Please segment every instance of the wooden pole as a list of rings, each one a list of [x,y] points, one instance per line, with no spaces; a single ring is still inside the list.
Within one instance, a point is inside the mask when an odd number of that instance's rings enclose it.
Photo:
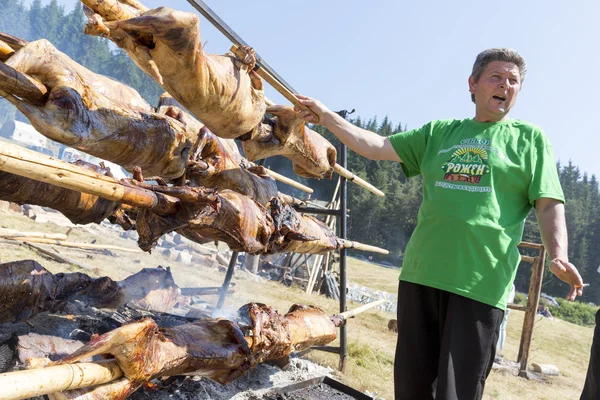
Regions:
[[[38,243],[66,247],[83,249],[102,250],[112,250],[135,253],[140,253],[143,251],[138,248],[127,248],[119,246],[110,245],[94,244],[87,243],[73,242],[62,240],[56,240],[44,238],[32,237],[13,237],[9,240],[33,243]]]
[[[341,243],[342,247],[348,249],[353,249],[371,252],[382,254],[389,254],[389,251],[385,249],[374,246],[368,245],[358,242],[347,240],[342,239],[338,239]]]
[[[269,169],[266,169],[267,173],[271,176],[276,180],[286,184],[300,190],[305,192],[311,194],[315,191],[309,187],[273,171]]]
[[[378,189],[374,186],[341,166],[337,164],[334,167],[334,171],[341,176],[354,183],[368,190],[378,196],[383,197],[386,195],[382,191]]]
[[[308,206],[307,202],[280,192],[278,192],[278,196],[280,196],[286,204],[293,205],[304,206]]]
[[[305,292],[308,293],[312,293],[314,286],[316,278],[317,272],[321,265],[323,260],[323,255],[316,255],[313,264],[312,268],[310,270],[309,280],[308,281]]]
[[[23,237],[34,238],[39,238],[59,240],[67,240],[67,235],[63,234],[55,233],[31,232],[22,232],[17,230],[11,229],[4,229],[0,228],[0,238],[19,238]]]
[[[355,316],[370,309],[386,302],[386,299],[380,299],[375,301],[359,307],[355,309],[340,313],[340,314],[337,315],[342,317],[346,320]]]
[[[178,201],[176,198],[137,187],[125,186],[115,179],[56,159],[16,145],[0,141],[0,170],[68,189],[98,196],[108,200],[125,203],[140,208],[150,209],[161,214],[175,214]]]
[[[83,363],[67,364],[42,368],[0,374],[0,400],[13,400],[26,399],[51,393],[60,392],[107,383],[122,377],[123,373],[116,361],[112,359],[89,363]]]
[[[313,123],[319,123],[319,117],[308,108],[301,103],[294,93],[291,92],[285,87],[275,78],[265,70],[257,66],[255,70],[259,76],[260,76],[295,106],[300,109],[310,111],[313,116]],[[340,175],[379,196],[383,197],[385,194],[374,186],[360,178],[344,168],[336,164],[334,167],[334,171]],[[246,55],[235,43],[230,49],[231,52],[241,59],[243,59]]]
[[[525,313],[521,341],[517,360],[520,364],[520,369],[519,376],[527,375],[527,364],[532,340],[534,324],[540,297],[546,254],[545,248],[542,246],[539,252],[539,256],[535,257],[535,260],[532,265],[531,279],[528,294],[528,309]]]

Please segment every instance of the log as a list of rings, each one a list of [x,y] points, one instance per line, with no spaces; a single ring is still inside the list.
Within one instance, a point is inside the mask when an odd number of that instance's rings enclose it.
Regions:
[[[55,233],[31,232],[21,232],[17,230],[11,229],[0,229],[0,237],[5,238],[18,238],[22,237],[35,238],[39,238],[59,240],[66,240],[68,235]]]
[[[385,249],[370,245],[365,244],[358,242],[342,239],[338,239],[340,242],[343,248],[349,249],[353,249],[371,252],[382,254],[389,254],[389,251]]]
[[[0,374],[0,400],[14,400],[25,399],[37,396],[107,383],[122,377],[123,373],[116,360],[103,360],[98,362],[69,364],[48,367]]]
[[[218,295],[222,287],[193,287],[191,288],[180,288],[182,296],[195,296],[214,295]],[[233,286],[231,286],[227,293],[232,294],[236,292]]]
[[[60,246],[74,248],[82,249],[103,250],[113,250],[136,253],[140,253],[143,251],[138,248],[127,248],[118,246],[97,244],[82,243],[78,242],[73,242],[61,240],[55,240],[42,238],[32,237],[15,237],[8,240],[20,241],[28,243],[37,243]]]
[[[344,168],[337,163],[334,167],[334,171],[341,176],[354,183],[368,190],[378,196],[383,197],[386,195],[383,192],[368,182],[357,176],[351,172]]]
[[[177,207],[178,199],[142,188],[124,185],[115,179],[56,159],[16,145],[0,141],[0,170],[68,189],[98,196],[108,200],[125,203],[135,207],[150,209],[161,214],[175,214]]]
[[[544,374],[544,375],[557,376],[559,375],[559,370],[557,366],[556,365],[548,364],[542,364],[532,363],[533,370],[536,372]]]

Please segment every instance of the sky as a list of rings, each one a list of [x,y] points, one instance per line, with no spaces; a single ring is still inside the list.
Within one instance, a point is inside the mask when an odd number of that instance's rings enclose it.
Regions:
[[[600,45],[600,4],[597,0],[581,1],[530,0],[526,1],[505,0],[501,2],[456,0],[409,1],[305,0],[301,2],[280,0],[239,1],[235,0],[204,0],[208,5],[281,76],[298,92],[319,99],[333,110],[356,109],[355,115],[365,119],[377,116],[380,122],[386,115],[395,124],[401,123],[411,130],[435,119],[474,117],[474,105],[470,99],[467,82],[476,55],[488,47],[507,47],[517,49],[528,63],[528,72],[516,105],[509,116],[539,125],[551,140],[557,160],[565,163],[571,160],[584,172],[600,176],[599,131],[594,119],[600,110]],[[232,44],[201,16],[200,27],[206,53],[226,53]],[[183,11],[194,11],[185,0],[140,0],[148,7],[168,6]],[[290,104],[271,89],[267,89],[267,96],[278,103]],[[70,10],[75,5],[74,0],[58,0]]]

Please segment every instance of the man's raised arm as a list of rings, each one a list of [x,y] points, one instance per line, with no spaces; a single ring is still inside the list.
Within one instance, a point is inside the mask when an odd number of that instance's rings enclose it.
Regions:
[[[349,148],[355,152],[367,158],[374,160],[385,160],[402,162],[400,158],[394,149],[389,139],[367,130],[357,127],[330,110],[319,101],[302,95],[296,95],[302,104],[307,107],[318,116],[319,120],[318,124],[322,125],[334,134],[338,138]],[[308,122],[313,122],[313,115],[308,111],[303,111],[299,110],[301,116]]]

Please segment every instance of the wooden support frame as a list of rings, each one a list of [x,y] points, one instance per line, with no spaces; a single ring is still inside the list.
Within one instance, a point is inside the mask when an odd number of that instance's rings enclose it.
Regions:
[[[523,261],[532,263],[532,266],[528,296],[527,306],[523,306],[514,304],[508,304],[508,308],[525,312],[517,361],[520,364],[519,369],[519,376],[523,377],[527,377],[527,365],[529,357],[533,335],[533,330],[540,298],[546,255],[546,251],[543,245],[534,243],[522,242],[518,246],[538,250],[538,255],[534,257],[524,256],[521,257]]]

